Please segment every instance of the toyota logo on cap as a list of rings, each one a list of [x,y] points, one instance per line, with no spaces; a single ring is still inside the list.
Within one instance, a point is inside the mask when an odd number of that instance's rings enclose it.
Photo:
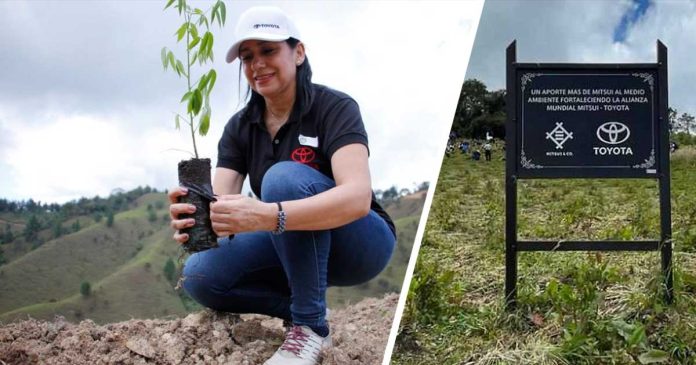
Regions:
[[[620,144],[624,142],[629,138],[630,134],[630,130],[625,124],[618,122],[611,121],[603,124],[598,127],[596,133],[598,139],[603,142],[607,144],[613,145]]]

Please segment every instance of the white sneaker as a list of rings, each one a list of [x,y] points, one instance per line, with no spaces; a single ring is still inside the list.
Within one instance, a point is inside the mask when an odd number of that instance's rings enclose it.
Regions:
[[[271,358],[264,363],[264,365],[319,365],[322,351],[331,347],[331,336],[323,337],[316,334],[313,330],[306,326],[293,326],[286,334],[286,338],[284,342]]]

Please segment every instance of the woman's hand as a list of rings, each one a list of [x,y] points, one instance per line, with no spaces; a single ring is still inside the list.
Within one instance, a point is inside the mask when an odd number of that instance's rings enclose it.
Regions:
[[[277,219],[277,205],[274,203],[267,203],[238,194],[232,195],[222,195],[217,197],[218,201],[210,203],[211,211],[210,217],[213,229],[218,236],[227,236],[241,232],[258,231],[271,231],[276,229]]]
[[[190,213],[188,214],[194,213],[196,209],[193,204],[178,203],[178,197],[186,195],[188,192],[186,188],[180,187],[176,187],[171,189],[168,195],[170,203],[170,215],[171,221],[170,226],[177,231],[173,235],[174,240],[182,244],[186,242],[189,238],[188,234],[183,234],[179,232],[179,230],[193,226],[195,222],[193,218],[180,219],[177,217],[181,214]]]

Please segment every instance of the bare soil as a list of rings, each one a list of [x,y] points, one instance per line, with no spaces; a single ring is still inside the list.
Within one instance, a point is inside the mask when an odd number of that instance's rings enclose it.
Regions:
[[[171,320],[134,320],[100,326],[87,319],[75,325],[58,316],[52,322],[38,321],[32,319],[0,326],[0,365],[43,364],[235,364],[245,365],[261,364],[271,356],[284,339],[284,331],[281,320],[259,315],[237,315],[206,310]],[[340,310],[332,311],[329,318],[334,346],[325,353],[322,365],[357,364],[381,364],[398,299],[398,294],[390,294],[381,299],[369,298]]]

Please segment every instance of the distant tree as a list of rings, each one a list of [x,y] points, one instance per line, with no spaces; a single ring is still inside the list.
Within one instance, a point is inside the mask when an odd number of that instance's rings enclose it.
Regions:
[[[107,227],[112,227],[114,223],[114,215],[112,211],[110,209],[107,214],[107,219],[106,223]]]
[[[488,92],[486,85],[481,81],[474,79],[468,79],[470,80],[465,80],[460,91],[460,95],[456,110],[455,119],[454,123],[461,126],[466,122],[484,113],[485,99],[486,95]]]
[[[74,221],[72,225],[72,231],[75,232],[79,231],[81,229],[81,225],[80,224],[79,219],[78,219]]]
[[[687,134],[691,134],[691,128],[693,127],[695,118],[691,115],[687,113],[682,113],[682,114],[678,119],[678,123],[681,127],[682,131],[686,132]]]
[[[103,219],[103,214],[100,212],[96,212],[93,216],[95,222],[98,223]]]
[[[125,201],[125,199],[122,194],[118,194],[113,200],[112,205],[112,210],[116,211],[120,210],[123,205]]]
[[[487,132],[499,138],[504,138],[505,132],[504,126],[506,117],[505,109],[505,105],[506,90],[500,90],[489,92],[485,84],[478,80],[470,79],[465,81],[462,87],[453,122],[452,129],[455,134],[469,138],[484,138]]]
[[[396,199],[399,195],[396,186],[393,186],[383,192],[382,195],[382,200],[386,201],[390,201]]]
[[[164,268],[163,269],[165,277],[169,282],[173,282],[174,280],[175,273],[176,269],[174,261],[170,258],[169,258],[165,264]]]
[[[6,224],[4,233],[3,233],[1,242],[4,243],[10,243],[14,241],[14,237],[10,224]]]
[[[148,214],[148,221],[152,223],[156,221],[157,221],[157,215],[155,211],[154,210],[150,210]]]
[[[6,263],[6,258],[5,260],[4,254],[2,248],[0,248],[0,265],[4,265],[2,264]]]
[[[425,181],[418,185],[416,192],[425,191],[429,189],[429,182],[427,181]]]
[[[80,292],[82,296],[86,297],[90,295],[91,293],[91,284],[87,281],[83,281],[81,284],[80,288]]]
[[[29,199],[26,203],[25,207],[28,212],[33,213],[37,211],[38,211],[39,205],[31,199]]]
[[[55,219],[53,223],[52,232],[53,234],[53,238],[58,238],[62,236],[65,232],[65,231],[62,225],[62,221],[58,219]]]
[[[30,217],[28,222],[25,227],[24,232],[24,237],[27,242],[31,242],[35,241],[38,237],[38,233],[41,229],[41,225],[36,215],[32,214]]]
[[[407,188],[401,188],[399,192],[399,196],[403,197],[404,196],[409,195],[411,193],[409,189]]]

